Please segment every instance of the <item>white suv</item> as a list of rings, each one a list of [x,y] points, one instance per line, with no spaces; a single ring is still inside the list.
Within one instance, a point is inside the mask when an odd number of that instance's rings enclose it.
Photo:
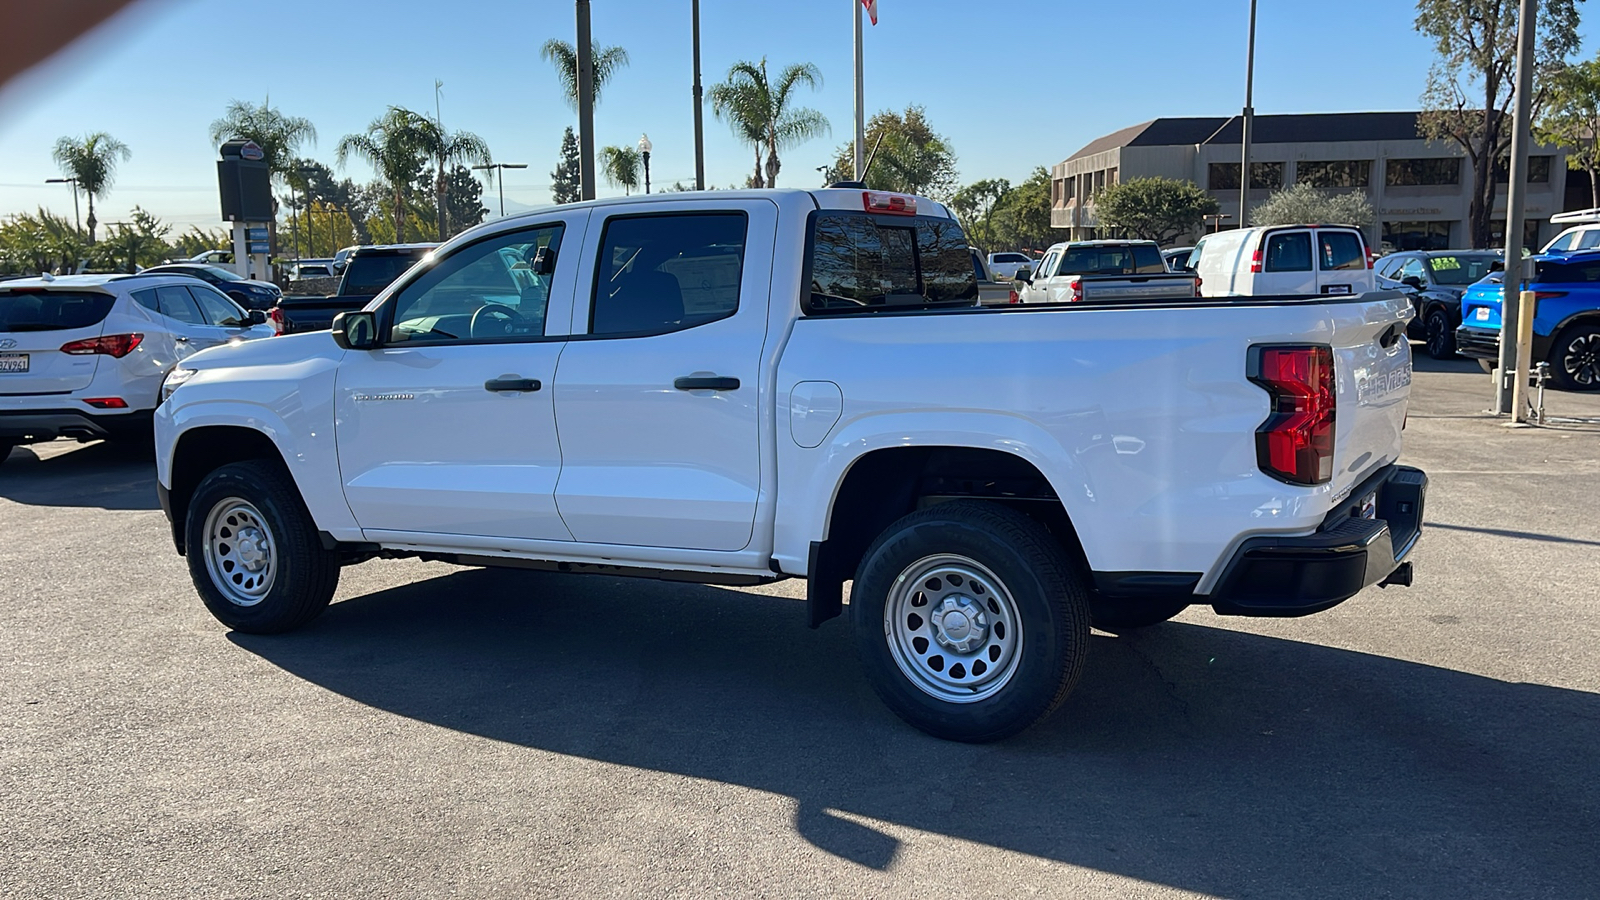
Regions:
[[[225,295],[197,279],[171,275],[88,275],[18,279],[0,282],[0,462],[15,445],[71,437],[83,440],[126,437],[149,440],[151,413],[160,402],[161,383],[175,363],[200,350],[231,342],[274,335],[260,312],[247,312]]]

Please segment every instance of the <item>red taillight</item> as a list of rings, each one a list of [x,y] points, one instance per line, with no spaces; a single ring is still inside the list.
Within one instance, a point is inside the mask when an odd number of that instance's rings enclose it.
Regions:
[[[1081,278],[1077,277],[1072,277],[1067,282],[1066,286],[1068,291],[1067,302],[1072,302],[1074,303],[1083,301],[1083,284]]]
[[[916,215],[916,201],[914,197],[884,192],[864,191],[863,195],[864,209],[869,212],[902,215]]]
[[[1258,464],[1263,472],[1289,483],[1310,485],[1326,483],[1332,478],[1336,400],[1332,350],[1327,346],[1270,346],[1253,348],[1250,380],[1271,394],[1271,415],[1257,431]]]
[[[274,306],[268,313],[268,319],[273,326],[276,334],[281,335],[286,331],[286,324],[284,314],[281,308]]]
[[[117,397],[109,397],[107,398],[86,398],[83,402],[97,409],[124,409],[128,408],[127,402],[121,398]]]
[[[1013,289],[1009,291],[1009,303],[1014,304],[1020,303],[1020,297],[1017,291]]]
[[[139,333],[109,335],[67,343],[60,347],[60,352],[77,355],[91,355],[100,354],[109,355],[115,358],[121,358],[127,355],[140,345],[144,336]]]
[[[1252,253],[1250,268],[1250,272],[1254,274],[1263,273],[1262,251],[1256,248]]]
[[[1374,268],[1375,263],[1375,259],[1370,252],[1366,255],[1366,268],[1370,270]]]
[[[1563,291],[1536,291],[1534,294],[1535,299],[1539,301],[1558,298],[1567,296],[1569,292]]]

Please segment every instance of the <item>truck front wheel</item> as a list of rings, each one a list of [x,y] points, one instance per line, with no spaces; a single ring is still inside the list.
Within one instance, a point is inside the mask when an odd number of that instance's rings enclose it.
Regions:
[[[222,466],[205,477],[190,500],[186,523],[186,548],[191,577],[206,607],[220,622],[237,631],[260,634],[284,632],[299,627],[319,615],[330,602],[339,580],[338,554],[322,547],[314,523],[288,473],[280,466],[256,459]]]
[[[1070,559],[1043,525],[1014,510],[991,503],[964,500],[945,503],[907,515],[890,526],[868,550],[854,581],[850,603],[859,657],[879,697],[902,719],[935,737],[972,743],[1010,737],[1043,719],[1061,703],[1079,678],[1091,635],[1088,595]]]

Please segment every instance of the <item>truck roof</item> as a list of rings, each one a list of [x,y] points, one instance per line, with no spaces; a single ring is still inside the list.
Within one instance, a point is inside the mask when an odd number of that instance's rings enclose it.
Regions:
[[[813,209],[863,209],[863,194],[899,196],[913,201],[916,215],[930,215],[942,218],[953,218],[945,206],[929,198],[905,194],[867,190],[856,187],[831,187],[817,189],[785,188],[672,192],[603,198],[560,205],[549,205],[494,220],[484,225],[495,226],[539,218],[556,209],[600,208],[618,205],[681,203],[686,200],[738,200],[759,198],[773,201],[782,205],[796,198],[808,198]]]

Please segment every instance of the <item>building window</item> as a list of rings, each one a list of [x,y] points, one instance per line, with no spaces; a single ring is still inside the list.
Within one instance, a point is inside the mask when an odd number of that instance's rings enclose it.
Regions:
[[[1425,251],[1449,249],[1454,245],[1451,243],[1452,223],[1448,221],[1412,221],[1408,222],[1383,222],[1382,227],[1382,240],[1400,251],[1425,250]]]
[[[1372,160],[1335,160],[1333,161],[1303,161],[1298,164],[1296,182],[1319,188],[1335,188],[1368,187]]]
[[[1283,187],[1284,164],[1280,162],[1251,162],[1251,189],[1277,190]],[[1240,163],[1210,163],[1208,170],[1208,185],[1210,190],[1238,190],[1240,186],[1239,181]]]
[[[1456,185],[1460,183],[1461,158],[1456,157],[1409,159],[1390,159],[1386,161],[1385,183],[1389,186],[1437,185]]]
[[[1539,238],[1540,221],[1534,219],[1524,220],[1524,230],[1522,244],[1525,249],[1535,252],[1541,245]],[[1493,219],[1490,224],[1491,234],[1490,246],[1496,248],[1504,247],[1506,240],[1504,219]]]
[[[1094,176],[1094,196],[1097,197],[1103,192],[1106,186],[1106,170],[1098,170]]]
[[[1062,182],[1063,200],[1068,203],[1074,200],[1075,194],[1076,176],[1066,176]]]
[[[1113,186],[1118,183],[1118,168],[1114,167],[1108,169],[1107,180],[1107,184]]]
[[[1532,184],[1536,183],[1541,184],[1549,183],[1552,157],[1547,155],[1530,155],[1528,159],[1528,183]],[[1509,170],[1510,162],[1509,157],[1501,157],[1497,162],[1495,169],[1495,179],[1497,184],[1507,184],[1509,180]]]

